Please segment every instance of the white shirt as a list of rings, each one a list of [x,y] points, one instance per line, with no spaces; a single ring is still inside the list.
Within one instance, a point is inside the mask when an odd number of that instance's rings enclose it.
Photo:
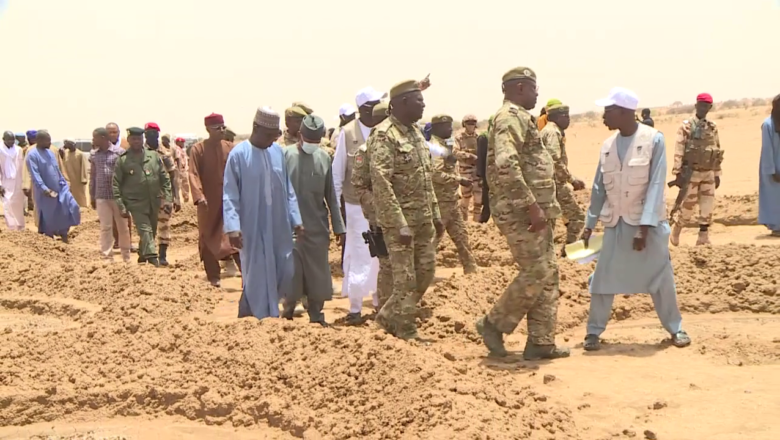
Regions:
[[[347,148],[345,144],[345,133],[342,128],[337,139],[336,149],[332,166],[333,181],[337,200],[341,201],[342,190],[347,171],[347,163],[348,157]],[[367,141],[371,132],[371,128],[364,125],[359,119],[355,119],[365,140]]]

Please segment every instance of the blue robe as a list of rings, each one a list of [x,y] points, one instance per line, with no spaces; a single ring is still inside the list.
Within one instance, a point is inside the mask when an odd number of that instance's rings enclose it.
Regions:
[[[302,225],[297,199],[289,178],[282,148],[276,144],[265,150],[255,147],[247,140],[235,146],[229,154],[224,176],[223,205],[224,230],[226,234],[240,231],[243,239],[243,246],[240,252],[243,282],[243,291],[239,306],[239,317],[254,316],[259,319],[279,316],[279,297],[290,289],[295,270],[293,252],[293,227]]]
[[[70,228],[80,224],[80,210],[60,169],[54,153],[49,149],[43,150],[36,147],[30,149],[27,155],[26,162],[31,178],[34,201],[38,211],[39,220],[38,225],[38,232],[50,236],[66,236]],[[44,194],[47,190],[52,190],[58,194],[57,198],[52,198]]]
[[[770,116],[762,123],[762,142],[759,172],[759,208],[758,223],[765,226],[772,231],[780,231],[780,183],[773,181],[772,174],[780,174],[780,136],[775,129],[775,124]]]

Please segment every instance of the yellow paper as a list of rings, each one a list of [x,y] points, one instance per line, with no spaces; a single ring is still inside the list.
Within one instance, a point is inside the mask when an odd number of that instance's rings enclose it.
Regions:
[[[595,254],[599,253],[602,247],[603,238],[603,234],[593,234],[589,240],[588,247],[586,249],[582,240],[566,245],[565,250],[568,259],[578,261],[590,259]]]

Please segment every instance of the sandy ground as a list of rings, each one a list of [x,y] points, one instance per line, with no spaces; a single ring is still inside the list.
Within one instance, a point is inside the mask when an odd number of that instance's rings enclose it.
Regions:
[[[488,359],[472,323],[490,307],[516,272],[504,241],[493,225],[469,225],[474,254],[482,268],[478,274],[463,276],[452,243],[445,237],[439,249],[436,281],[423,300],[418,326],[431,343],[400,342],[378,330],[370,320],[360,328],[339,326],[348,304],[341,297],[327,304],[326,317],[335,326],[325,329],[300,320],[236,320],[240,278],[224,279],[222,290],[209,287],[198,262],[194,208],[188,206],[173,219],[172,267],[163,269],[98,261],[96,213],[85,209],[82,225],[72,231],[69,246],[28,232],[13,235],[0,225],[0,439],[291,439],[610,439],[619,438],[776,440],[780,422],[780,273],[776,270],[780,249],[755,222],[759,127],[767,109],[753,108],[715,113],[727,155],[710,247],[693,248],[695,229],[686,230],[680,248],[671,249],[685,325],[694,342],[688,349],[671,348],[646,296],[618,297],[603,351],[588,355],[581,349],[588,304],[586,280],[593,267],[560,260],[561,288],[558,342],[573,347],[572,358],[551,362],[523,362],[524,324],[509,339],[508,348],[519,353],[501,361]],[[590,182],[596,164],[598,147],[608,133],[599,121],[579,123],[568,131],[572,171]],[[668,135],[670,159],[678,117],[656,116],[657,126]],[[341,290],[337,250],[331,254],[336,291]]]

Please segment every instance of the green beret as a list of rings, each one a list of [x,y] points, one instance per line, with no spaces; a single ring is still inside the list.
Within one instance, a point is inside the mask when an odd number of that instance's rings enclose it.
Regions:
[[[435,115],[431,120],[431,124],[435,124],[446,123],[452,124],[453,120],[451,116],[443,114],[439,114],[441,115]]]
[[[560,100],[556,99],[549,99],[544,107],[549,108],[558,105],[562,105],[562,103]]]
[[[568,106],[561,104],[555,104],[557,105],[548,106],[547,109],[547,113],[550,117],[556,114],[561,114],[568,113],[569,111],[569,106]]]
[[[294,106],[285,110],[285,117],[293,117],[302,118],[308,115],[304,109],[298,106]]]
[[[518,80],[525,79],[529,80],[536,81],[536,76],[535,72],[531,69],[526,67],[517,67],[510,70],[503,75],[502,80],[503,83],[514,80]]]
[[[373,107],[372,114],[372,118],[376,119],[383,118],[388,116],[389,103],[386,101],[381,101]]]
[[[131,127],[127,129],[127,135],[130,136],[141,136],[145,133],[143,128],[137,127]]]
[[[412,92],[421,91],[421,89],[418,82],[414,80],[408,80],[399,83],[395,85],[390,89],[389,96],[391,100],[395,98]]]
[[[298,107],[304,111],[307,115],[311,115],[313,113],[313,109],[309,106],[306,104],[302,102],[293,102],[291,106],[294,107]]]
[[[324,135],[326,130],[324,120],[318,116],[314,115],[306,115],[301,123],[300,132],[304,139],[311,140],[320,140]]]

